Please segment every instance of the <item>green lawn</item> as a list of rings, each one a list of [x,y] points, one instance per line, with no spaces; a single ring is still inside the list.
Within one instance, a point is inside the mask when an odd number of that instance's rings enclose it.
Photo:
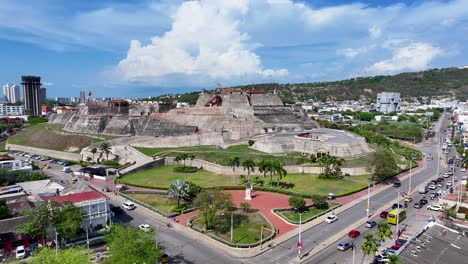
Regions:
[[[173,172],[173,168],[177,166],[162,166],[134,173],[125,176],[121,178],[121,182],[130,185],[135,184],[144,187],[156,187],[169,188],[172,181],[179,179],[183,179],[205,187],[209,186],[232,185],[232,177],[230,176],[219,175],[205,170],[200,170],[194,173],[179,173]],[[240,180],[236,180],[240,183]]]
[[[316,207],[311,207],[307,212],[303,212],[301,218],[302,222],[306,221],[310,218],[323,212],[327,210],[320,209],[314,208]],[[295,222],[299,222],[300,218],[300,217],[299,213],[291,211],[282,211],[284,212],[280,212],[291,221]]]
[[[5,151],[5,148],[7,140],[5,139],[4,139],[0,141],[0,151]]]
[[[245,213],[239,210],[233,212],[233,218],[234,222],[233,229],[233,238],[232,243],[243,244],[248,244],[258,242],[260,241],[261,231],[261,226],[268,226],[268,225],[258,212]],[[218,222],[214,231],[212,231],[214,234],[226,240],[231,242],[230,238],[230,234],[231,212],[227,212],[223,215],[217,216]],[[198,217],[192,223],[197,227],[203,230],[204,224],[201,217]],[[264,238],[270,235],[272,233],[264,228],[263,235]]]
[[[57,133],[59,126],[45,123],[40,123],[40,124],[29,126],[23,129],[15,135],[8,138],[8,143],[33,147],[42,148],[60,151],[66,151],[68,150],[72,152],[76,151],[88,146],[92,143],[102,141],[102,140],[87,136],[79,135],[68,135]]]
[[[125,184],[154,188],[169,188],[171,182],[177,179],[183,179],[194,183],[203,187],[232,185],[232,176],[219,175],[203,170],[193,173],[176,173],[172,171],[175,166],[162,166],[130,174],[122,177],[121,182]],[[370,176],[366,175],[360,176],[346,176],[340,180],[330,180],[318,179],[318,175],[312,174],[288,174],[282,181],[281,187],[289,185],[292,188],[287,188],[286,190],[308,194],[321,194],[326,195],[331,192],[337,194],[351,191],[366,186]],[[240,177],[236,177],[235,184],[238,185],[242,183]],[[276,179],[273,175],[273,185],[276,186]],[[261,180],[264,176],[258,176]],[[269,177],[266,178],[269,182]]]
[[[238,145],[236,146],[232,146],[225,149],[220,149],[215,146],[199,146],[193,147],[171,148],[146,148],[136,147],[137,150],[149,156],[166,154],[169,156],[176,156],[182,153],[193,154],[195,158],[205,160],[214,163],[223,165],[227,165],[227,159],[231,157],[239,157],[241,161],[248,159],[252,159],[256,162],[263,160],[276,160],[284,162],[287,165],[296,165],[308,163],[309,159],[296,152],[278,155],[274,155],[258,151],[250,148],[246,145]]]
[[[177,201],[173,199],[168,198],[166,195],[156,194],[128,194],[128,195],[145,203],[153,207],[158,209],[163,212],[167,214],[173,213],[172,209],[176,208],[177,206]],[[181,205],[185,204],[181,200]]]

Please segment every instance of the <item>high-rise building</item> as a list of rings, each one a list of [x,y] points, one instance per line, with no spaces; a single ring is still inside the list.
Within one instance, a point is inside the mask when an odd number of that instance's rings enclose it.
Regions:
[[[41,102],[45,102],[47,99],[47,91],[45,87],[41,87],[40,90],[39,94],[40,100]]]
[[[80,91],[80,98],[79,103],[85,103],[86,98],[85,97],[85,91]]]
[[[19,86],[14,84],[5,84],[3,87],[3,93],[5,100],[6,101],[10,103],[15,103],[20,100],[20,97]]]
[[[35,115],[41,115],[41,105],[40,94],[41,82],[41,78],[37,76],[22,76],[22,83],[23,87],[24,101],[25,111],[30,114]]]
[[[384,113],[399,112],[401,111],[401,102],[400,93],[395,93],[383,92],[377,94],[377,98],[376,111]]]

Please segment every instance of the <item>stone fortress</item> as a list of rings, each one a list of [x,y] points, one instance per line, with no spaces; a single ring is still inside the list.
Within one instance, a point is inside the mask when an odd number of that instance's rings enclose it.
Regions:
[[[82,133],[124,136],[109,141],[112,146],[127,145],[139,147],[178,147],[204,145],[226,146],[227,145],[244,144],[250,139],[255,139],[254,149],[271,153],[285,153],[295,151],[305,154],[313,154],[319,156],[323,154],[328,154],[340,157],[353,157],[363,155],[371,151],[363,138],[353,133],[322,128],[318,129],[316,124],[308,118],[301,108],[290,106],[285,106],[279,96],[275,94],[265,94],[257,90],[235,90],[231,88],[218,89],[213,93],[201,93],[194,107],[173,109],[155,102],[131,102],[124,100],[115,100],[107,102],[89,102],[76,111],[53,115],[49,118],[50,123],[63,125],[65,131]]]
[[[65,131],[84,133],[120,136],[137,136],[158,138],[151,141],[150,146],[168,146],[166,147],[201,145],[222,145],[230,142],[249,139],[254,136],[275,132],[298,131],[315,127],[300,108],[285,106],[277,94],[264,94],[257,90],[235,91],[231,88],[226,88],[213,93],[205,93],[201,94],[195,106],[188,108],[169,109],[165,106],[154,102],[129,102],[125,100],[115,100],[108,102],[89,102],[75,111],[51,116],[49,122],[55,124],[62,124]]]

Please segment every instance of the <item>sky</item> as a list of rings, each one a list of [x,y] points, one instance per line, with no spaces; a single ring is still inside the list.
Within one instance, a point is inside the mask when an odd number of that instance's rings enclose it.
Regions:
[[[468,65],[468,0],[435,1],[387,0],[348,1],[340,0],[204,0],[192,1],[170,0],[102,0],[98,1],[28,0],[0,0],[0,83],[19,83],[22,75],[40,75],[49,98],[79,96],[79,90],[91,90],[96,97],[144,97],[214,88],[218,82],[224,87],[266,82],[293,83],[339,80],[361,76],[385,75],[411,71]]]

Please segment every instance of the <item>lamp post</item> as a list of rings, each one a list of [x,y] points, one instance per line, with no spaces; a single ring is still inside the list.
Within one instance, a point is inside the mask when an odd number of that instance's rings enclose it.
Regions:
[[[299,229],[298,238],[298,242],[297,249],[298,247],[298,252],[299,256],[301,254],[302,244],[301,234],[302,222],[302,214],[299,209],[295,208],[294,208],[299,214]]]
[[[58,233],[56,229],[54,228],[55,233],[55,237],[56,249],[56,258],[58,255]]]
[[[367,218],[369,218],[370,204],[370,183],[368,183],[367,203],[366,212]]]
[[[408,195],[409,195],[411,191],[412,177],[412,167],[413,155],[411,155],[410,158],[410,171],[409,184]]]
[[[400,207],[399,202],[400,191],[398,188],[397,193],[397,208],[396,225],[396,237],[398,240],[399,234],[399,211]]]

